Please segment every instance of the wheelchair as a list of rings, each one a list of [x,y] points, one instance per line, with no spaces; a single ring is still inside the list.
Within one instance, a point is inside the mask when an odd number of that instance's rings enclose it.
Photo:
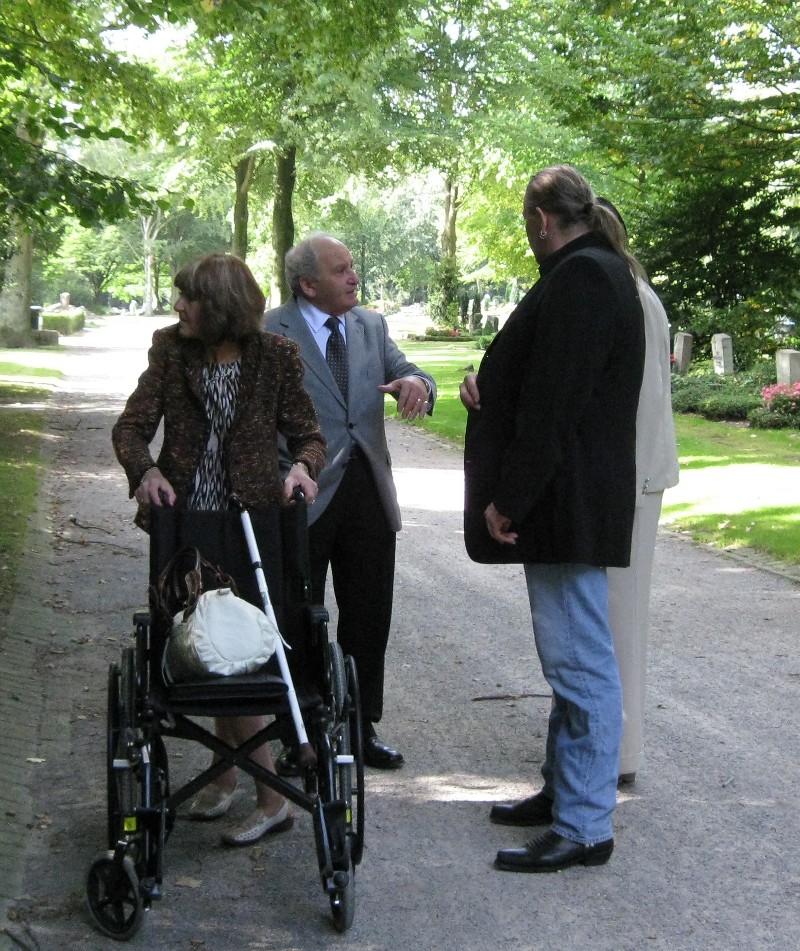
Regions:
[[[271,602],[281,634],[290,647],[288,678],[274,660],[256,673],[167,685],[161,669],[168,631],[153,608],[135,613],[133,641],[109,667],[106,742],[107,847],[92,863],[85,880],[88,909],[96,929],[113,940],[128,940],[138,931],[145,911],[162,895],[166,848],[181,805],[233,765],[272,788],[312,816],[317,859],[322,887],[329,900],[334,928],[343,933],[352,925],[355,907],[355,869],[362,859],[364,839],[364,776],[362,727],[356,665],[328,635],[326,608],[312,603],[305,504],[301,498],[278,512],[253,512],[251,524],[262,562],[254,562],[238,512],[190,512],[153,508],[150,541],[150,580],[152,586],[174,552],[191,545],[235,580],[240,594],[261,608],[263,599]],[[301,782],[292,782],[269,772],[248,757],[251,752],[270,740],[287,739],[294,726],[292,707],[303,716],[300,731],[307,730]],[[177,789],[171,789],[167,739],[195,741],[217,755],[215,762]],[[269,714],[269,725],[237,748],[218,739],[198,718]],[[269,592],[267,600],[258,584],[258,568]]]

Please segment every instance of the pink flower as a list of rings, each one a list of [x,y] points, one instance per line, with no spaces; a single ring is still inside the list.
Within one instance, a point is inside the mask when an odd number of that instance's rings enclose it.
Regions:
[[[767,406],[771,406],[773,402],[777,397],[782,403],[785,399],[791,406],[795,406],[794,400],[800,399],[800,381],[796,383],[773,383],[772,386],[766,386],[761,390],[761,394]]]

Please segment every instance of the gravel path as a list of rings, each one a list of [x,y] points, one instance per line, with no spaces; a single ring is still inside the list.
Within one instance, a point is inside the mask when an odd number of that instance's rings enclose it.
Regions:
[[[800,826],[798,819],[800,688],[800,586],[790,579],[666,534],[660,536],[655,569],[646,759],[636,784],[620,795],[616,819],[617,850],[608,866],[541,876],[512,876],[491,869],[496,849],[525,842],[526,832],[488,824],[489,803],[525,794],[537,785],[550,699],[537,665],[520,569],[472,565],[462,549],[460,454],[413,427],[391,423],[391,445],[403,509],[384,737],[405,752],[407,767],[394,774],[367,771],[367,848],[357,876],[356,924],[345,936],[334,934],[318,877],[310,818],[304,815],[289,834],[239,851],[220,848],[217,825],[178,823],[167,848],[165,896],[147,917],[131,948],[386,951],[415,948],[443,951],[566,951],[580,947],[599,951],[789,951],[800,946]],[[105,838],[104,749],[106,672],[130,634],[130,615],[146,601],[146,540],[131,523],[133,508],[110,447],[109,430],[142,367],[153,322],[126,319],[123,338],[112,322],[73,340],[46,435],[47,472],[23,557],[19,597],[0,628],[0,762],[3,768],[2,902],[8,917],[0,928],[0,947],[52,950],[108,948],[109,941],[93,932],[83,907],[83,875]],[[199,749],[175,746],[169,757],[179,779],[204,757]],[[253,787],[243,782],[234,809],[237,817],[249,808]]]

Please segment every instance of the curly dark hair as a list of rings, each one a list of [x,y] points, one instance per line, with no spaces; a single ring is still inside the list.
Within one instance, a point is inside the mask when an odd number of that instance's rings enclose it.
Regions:
[[[199,302],[198,335],[205,344],[214,346],[224,341],[236,342],[253,335],[262,329],[266,300],[264,294],[244,261],[234,255],[222,253],[213,253],[190,263],[180,270],[173,283],[187,300]]]

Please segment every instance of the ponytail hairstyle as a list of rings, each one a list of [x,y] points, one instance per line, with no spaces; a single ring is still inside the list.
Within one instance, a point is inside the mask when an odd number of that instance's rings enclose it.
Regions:
[[[596,197],[596,204],[598,211],[611,213],[621,226],[623,233],[623,251],[621,252],[628,262],[631,269],[635,277],[639,278],[648,283],[650,282],[645,269],[635,256],[628,249],[628,233],[623,219],[619,211],[613,203],[608,199],[604,197]]]
[[[605,238],[616,252],[626,260],[635,275],[645,276],[644,270],[636,259],[627,249],[627,236],[623,222],[616,209],[612,210],[598,200],[589,182],[574,167],[567,165],[555,165],[540,170],[529,180],[524,199],[525,213],[532,214],[536,206],[556,217],[561,228],[566,230],[576,225],[584,225],[588,230]]]

